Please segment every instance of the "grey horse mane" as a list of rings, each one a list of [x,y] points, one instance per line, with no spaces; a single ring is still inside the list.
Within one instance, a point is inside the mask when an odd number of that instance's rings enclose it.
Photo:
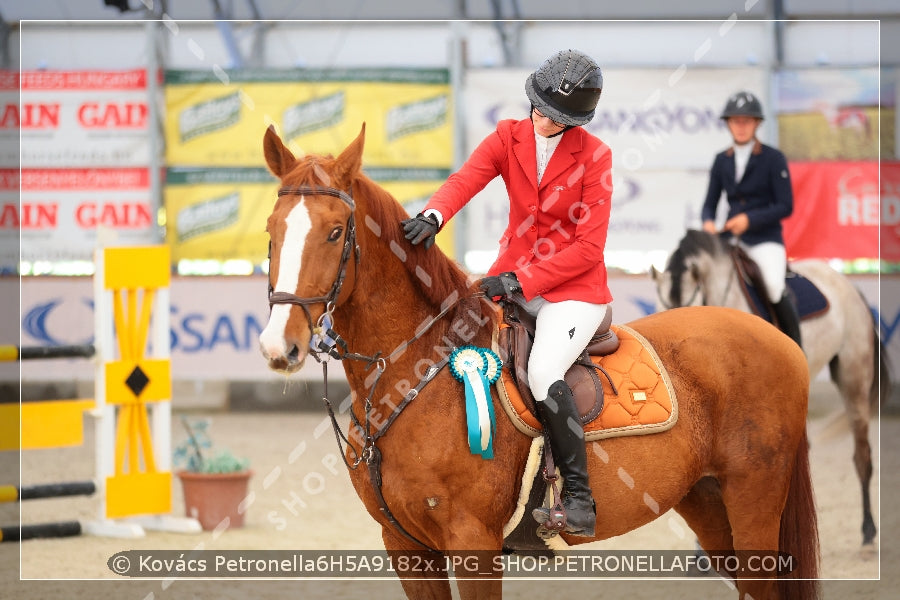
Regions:
[[[682,283],[688,268],[688,259],[695,256],[706,254],[714,259],[727,254],[724,244],[720,237],[698,230],[688,230],[684,237],[680,241],[678,246],[669,258],[666,269],[670,273],[671,283],[669,291],[669,300],[672,306],[676,306],[680,303]]]

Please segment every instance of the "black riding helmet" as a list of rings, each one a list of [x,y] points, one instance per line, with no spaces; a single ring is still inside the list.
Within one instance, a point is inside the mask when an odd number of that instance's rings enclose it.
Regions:
[[[746,91],[740,91],[729,97],[720,118],[725,119],[735,116],[746,116],[760,119],[764,119],[761,103],[755,95]]]
[[[540,113],[554,121],[570,126],[584,125],[593,119],[598,101],[601,94],[603,80],[601,71],[596,62],[585,54],[575,50],[564,50],[555,54],[542,63],[538,69],[527,78],[525,85],[526,94],[531,103]]]

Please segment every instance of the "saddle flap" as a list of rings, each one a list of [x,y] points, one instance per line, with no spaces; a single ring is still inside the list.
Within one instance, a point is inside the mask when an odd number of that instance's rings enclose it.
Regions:
[[[603,406],[603,388],[597,372],[599,368],[590,360],[590,356],[602,356],[614,353],[619,345],[618,336],[610,329],[612,318],[612,310],[607,310],[606,315],[591,340],[587,348],[566,373],[564,379],[573,392],[576,406],[582,424],[588,423],[599,415]],[[536,410],[535,399],[529,387],[527,365],[533,343],[535,322],[533,317],[516,304],[505,303],[503,313],[503,318],[498,335],[498,346],[502,361],[509,372],[528,410],[535,414]]]
[[[589,423],[599,415],[603,407],[603,389],[602,384],[597,374],[597,369],[584,354],[584,359],[587,363],[578,362],[569,369],[565,376],[565,381],[572,391],[577,412],[583,425]]]
[[[740,289],[752,312],[771,323],[776,323],[775,310],[765,291],[765,287],[759,266],[740,246],[732,246],[732,259],[739,276]],[[785,289],[795,306],[801,321],[821,316],[829,310],[830,303],[821,291],[812,281],[795,271],[788,265],[785,280]]]

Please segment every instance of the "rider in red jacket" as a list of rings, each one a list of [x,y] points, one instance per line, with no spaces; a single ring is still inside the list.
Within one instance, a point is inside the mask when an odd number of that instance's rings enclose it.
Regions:
[[[607,145],[580,127],[592,121],[602,88],[602,73],[594,60],[577,50],[562,50],[549,58],[526,79],[525,90],[532,107],[527,119],[499,121],[496,131],[483,140],[462,167],[434,194],[420,215],[403,222],[407,240],[430,247],[438,230],[493,178],[502,176],[510,199],[508,227],[500,239],[499,256],[480,285],[488,297],[499,300],[517,295],[524,298],[526,310],[536,317],[536,333],[528,365],[530,386],[564,481],[563,496],[569,534],[593,537],[595,528],[595,508],[588,481],[584,440],[582,427],[569,428],[569,421],[579,423],[572,392],[564,380],[565,373],[581,353],[607,313],[612,297],[608,288],[604,254],[611,207],[611,152]],[[534,515],[543,524],[550,512],[545,509]]]

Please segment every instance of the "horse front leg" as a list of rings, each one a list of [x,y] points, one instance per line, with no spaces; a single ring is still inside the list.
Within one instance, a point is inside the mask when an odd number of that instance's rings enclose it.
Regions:
[[[448,546],[454,550],[447,552],[449,565],[454,571],[461,600],[500,600],[502,596],[502,587],[503,563],[497,559],[501,556],[502,536],[494,533],[476,517],[456,514],[450,527],[451,534],[448,539]]]
[[[399,578],[405,594],[411,600],[451,600],[451,590],[444,555],[428,551],[399,534],[391,527],[382,527],[382,538],[392,566]]]

